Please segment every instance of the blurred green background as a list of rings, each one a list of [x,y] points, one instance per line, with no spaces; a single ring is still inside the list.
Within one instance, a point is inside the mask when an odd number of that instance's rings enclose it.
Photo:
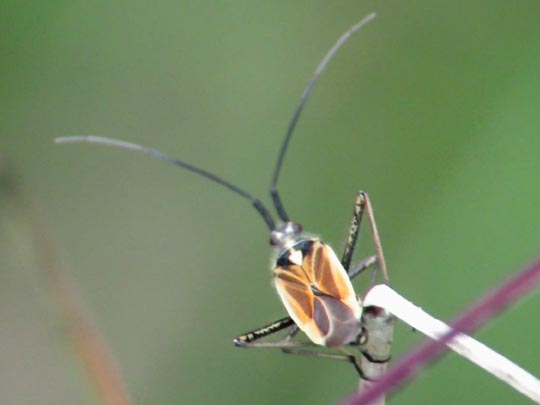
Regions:
[[[270,280],[268,232],[248,202],[210,182],[165,164],[122,151],[87,145],[53,145],[53,136],[89,134],[117,137],[151,146],[212,170],[268,201],[267,188],[282,135],[306,83],[323,55],[345,29],[373,10],[379,16],[343,48],[319,81],[291,144],[279,187],[290,215],[341,252],[356,190],[366,189],[372,197],[394,287],[433,314],[447,320],[536,257],[540,248],[540,156],[540,4],[536,1],[368,1],[310,2],[105,1],[55,0],[43,2],[3,2],[0,18],[0,146],[1,170],[13,169],[13,181],[32,196],[60,248],[60,253],[93,318],[109,342],[137,404],[277,404],[333,404],[355,390],[356,376],[349,365],[324,360],[286,356],[271,350],[242,350],[232,347],[232,337],[285,315]],[[16,225],[17,206],[6,187],[2,196],[0,264],[0,397],[3,404],[92,404],[98,401],[65,335],[63,322],[27,240],[32,230]],[[458,356],[450,354],[393,398],[394,403],[529,403],[522,396]],[[538,375],[540,371],[539,322],[540,300],[537,295],[510,310],[476,334],[483,341]],[[395,358],[423,340],[421,335],[398,323],[394,347]],[[373,251],[366,231],[358,258]],[[369,283],[366,276],[355,284],[360,295]]]

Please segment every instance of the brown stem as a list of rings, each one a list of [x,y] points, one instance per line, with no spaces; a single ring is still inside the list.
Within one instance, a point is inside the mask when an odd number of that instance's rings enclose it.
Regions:
[[[80,294],[73,284],[69,282],[55,242],[51,236],[50,228],[44,224],[43,216],[36,205],[28,195],[23,191],[13,175],[3,166],[0,175],[0,187],[11,202],[8,206],[13,206],[14,215],[9,216],[20,221],[23,228],[28,230],[37,265],[42,270],[50,289],[51,294],[56,302],[67,325],[67,335],[71,340],[77,356],[81,359],[90,381],[95,388],[101,403],[108,405],[127,405],[133,402],[112,354],[106,342],[94,324],[85,310]]]

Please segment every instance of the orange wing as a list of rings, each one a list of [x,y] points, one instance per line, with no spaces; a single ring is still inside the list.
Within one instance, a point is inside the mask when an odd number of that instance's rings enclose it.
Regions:
[[[277,290],[290,316],[314,343],[330,347],[341,346],[355,339],[360,331],[360,318],[362,310],[356,298],[352,285],[346,272],[331,248],[319,240],[311,239],[298,242],[279,257],[274,272],[274,278]]]

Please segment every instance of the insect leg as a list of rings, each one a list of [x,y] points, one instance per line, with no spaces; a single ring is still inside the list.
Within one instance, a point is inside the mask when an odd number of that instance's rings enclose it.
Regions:
[[[287,321],[282,325],[278,325],[279,321],[262,328],[247,333],[238,337],[233,340],[234,344],[239,347],[273,348],[281,349],[284,352],[289,352],[286,350],[292,350],[293,348],[312,347],[320,347],[313,342],[306,342],[292,341],[291,337],[295,335],[299,329],[295,326],[291,318],[283,318],[283,321]],[[290,332],[282,339],[275,341],[268,341],[262,342],[256,341],[259,339],[285,329],[290,326],[294,326],[294,329]],[[292,325],[287,323],[290,321]]]
[[[347,353],[342,354],[338,353],[328,353],[319,351],[311,348],[318,348],[321,347],[311,342],[298,342],[292,341],[287,337],[281,340],[273,342],[259,342],[252,340],[248,341],[238,339],[248,335],[247,334],[236,339],[235,340],[235,345],[243,347],[272,348],[279,348],[283,353],[287,354],[307,356],[317,357],[345,361],[351,363],[362,378],[366,379],[357,358],[354,356]],[[278,329],[265,335],[273,333],[278,331]],[[255,339],[262,337],[258,335]]]
[[[368,194],[362,191],[358,194],[363,200],[363,205],[370,224],[373,241],[376,249],[378,265],[379,265],[385,281],[389,283],[389,279],[387,271],[386,264],[384,257],[382,246],[377,228],[373,210]]]
[[[377,228],[373,210],[368,194],[364,191],[360,191],[355,200],[353,216],[349,230],[349,234],[341,262],[351,277],[350,265],[355,248],[364,211],[366,212],[370,225],[373,240],[376,249],[378,262],[384,277],[385,281],[389,281],[382,246]]]
[[[273,334],[293,326],[297,329],[297,328],[293,320],[289,317],[285,317],[280,319],[262,327],[249,332],[247,332],[235,338],[233,341],[236,346],[244,347],[253,346],[257,346],[256,344],[252,344],[257,340]],[[288,336],[296,333],[289,332]]]
[[[373,255],[366,258],[359,263],[351,269],[349,269],[348,274],[349,272],[349,277],[351,280],[364,271],[373,265],[377,262],[377,255]]]
[[[299,329],[298,327],[290,317],[285,317],[262,327],[246,333],[237,337],[233,340],[234,344],[239,347],[270,347],[283,349],[287,348],[303,346],[314,346],[314,344],[310,342],[292,342],[291,339],[298,333]],[[256,342],[260,339],[286,329],[291,328],[284,338],[280,340],[271,342]]]
[[[355,248],[361,223],[365,205],[365,200],[362,192],[360,192],[356,195],[353,212],[353,215],[349,229],[349,232],[343,255],[342,254],[341,262],[346,271],[349,272],[350,265]]]
[[[305,349],[285,348],[281,350],[287,354],[301,355],[305,356],[309,356],[322,358],[345,361],[351,363],[355,368],[358,373],[363,379],[367,379],[364,374],[358,361],[359,359],[353,355],[347,354],[328,353]]]

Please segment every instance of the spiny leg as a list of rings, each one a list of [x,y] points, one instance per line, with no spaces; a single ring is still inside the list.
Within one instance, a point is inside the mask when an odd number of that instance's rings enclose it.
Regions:
[[[373,209],[368,194],[361,190],[356,197],[354,206],[353,215],[345,248],[341,261],[341,262],[345,269],[349,273],[350,279],[355,269],[350,272],[350,265],[355,248],[364,211],[366,212],[370,225],[372,237],[377,253],[377,257],[381,271],[386,282],[389,281],[383,250],[374,215]]]
[[[365,200],[363,196],[363,192],[359,192],[356,197],[355,200],[352,218],[348,236],[343,255],[342,254],[341,262],[346,271],[350,274],[349,271],[351,261],[354,253],[361,223],[365,204]]]
[[[251,344],[257,340],[273,334],[288,328],[292,326],[297,327],[294,322],[290,317],[284,317],[267,325],[245,333],[237,337],[233,340],[234,344],[241,347],[256,346],[256,345]]]

